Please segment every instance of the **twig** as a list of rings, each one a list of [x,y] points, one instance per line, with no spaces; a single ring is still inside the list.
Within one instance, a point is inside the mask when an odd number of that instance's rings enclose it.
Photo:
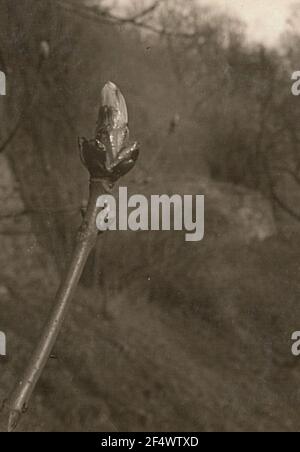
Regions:
[[[43,331],[42,336],[34,352],[24,373],[12,395],[8,406],[10,411],[9,418],[8,431],[12,431],[17,427],[20,417],[27,409],[30,398],[48,360],[59,333],[78,284],[87,260],[96,242],[98,234],[97,223],[97,216],[101,209],[97,207],[98,197],[108,193],[118,179],[127,173],[133,168],[138,157],[138,147],[136,143],[129,144],[128,114],[125,99],[114,83],[108,82],[103,89],[96,134],[93,140],[80,139],[79,142],[82,160],[90,174],[90,195],[86,213],[78,235],[74,252],[68,269],[56,296],[53,310]]]
[[[29,400],[48,360],[66,315],[69,306],[74,294],[88,257],[96,242],[98,233],[96,225],[96,218],[99,210],[96,206],[97,197],[107,192],[105,191],[102,182],[91,182],[90,189],[90,197],[87,212],[81,228],[77,238],[77,243],[70,265],[57,294],[54,307],[51,315],[43,331],[43,334],[38,345],[35,350],[21,380],[11,398],[9,406],[10,411],[8,431],[13,431],[16,427],[22,414],[27,410]]]

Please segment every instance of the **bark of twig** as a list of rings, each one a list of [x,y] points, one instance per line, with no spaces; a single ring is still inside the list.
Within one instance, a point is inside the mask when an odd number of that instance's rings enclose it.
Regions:
[[[27,409],[29,400],[48,360],[59,333],[72,299],[74,295],[88,257],[96,242],[98,234],[96,223],[96,219],[99,209],[96,205],[98,197],[107,192],[101,181],[92,181],[90,187],[90,197],[87,211],[78,235],[75,249],[69,267],[58,291],[52,312],[43,330],[42,336],[23,375],[20,379],[16,389],[12,395],[8,405],[10,412],[9,427],[9,431],[13,431],[16,427],[21,416]]]

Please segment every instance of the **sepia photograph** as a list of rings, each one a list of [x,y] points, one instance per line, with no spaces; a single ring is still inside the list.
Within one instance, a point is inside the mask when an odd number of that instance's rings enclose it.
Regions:
[[[0,0],[0,433],[97,432],[96,443],[98,448],[200,447],[200,433],[300,432],[300,129],[300,0]]]

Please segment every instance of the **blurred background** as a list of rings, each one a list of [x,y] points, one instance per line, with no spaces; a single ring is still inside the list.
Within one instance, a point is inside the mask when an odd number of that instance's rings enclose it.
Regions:
[[[43,0],[0,0],[0,68],[7,76],[7,95],[0,97],[0,268],[0,330],[7,334],[8,357],[0,360],[0,399],[5,400],[16,383],[41,332],[63,272],[68,260],[87,197],[88,174],[79,161],[77,137],[94,135],[101,88],[108,79],[116,82],[128,101],[131,135],[141,143],[141,156],[136,168],[121,182],[134,194],[204,194],[206,198],[206,237],[201,243],[185,243],[183,233],[110,232],[101,238],[88,263],[63,330],[33,398],[29,412],[21,422],[20,431],[296,431],[300,425],[299,394],[300,363],[291,353],[291,334],[300,328],[299,285],[300,255],[300,134],[298,130],[300,99],[291,94],[291,74],[300,68],[300,4],[286,1],[196,0],[125,1]],[[2,418],[0,429],[6,428]]]

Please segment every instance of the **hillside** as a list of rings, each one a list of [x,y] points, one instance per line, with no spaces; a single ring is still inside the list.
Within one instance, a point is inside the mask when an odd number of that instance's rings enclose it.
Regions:
[[[218,193],[223,202],[215,203],[216,195],[207,197],[207,233],[204,241],[196,245],[186,244],[181,235],[148,233],[138,234],[128,233],[103,237],[104,248],[122,250],[120,259],[105,260],[106,285],[95,290],[80,288],[54,352],[35,394],[29,411],[20,425],[20,431],[260,431],[296,430],[299,422],[298,403],[295,390],[299,376],[297,363],[290,353],[290,333],[297,329],[298,297],[299,285],[295,263],[299,257],[296,247],[274,235],[271,224],[270,237],[262,241],[257,238],[248,239],[244,228],[221,210],[226,199],[228,212],[246,192],[224,185],[218,192],[218,185],[210,182],[208,193]],[[1,363],[1,400],[6,398],[26,362],[48,311],[58,282],[48,261],[48,271],[40,270],[40,252],[25,240],[18,239],[17,257],[8,262],[6,253],[1,266],[6,269],[1,279],[1,326],[8,334],[9,358]],[[149,251],[136,269],[137,256],[146,247]],[[189,183],[186,193],[197,192],[201,184]],[[105,295],[108,303],[103,311]],[[1,426],[5,428],[4,414]]]

